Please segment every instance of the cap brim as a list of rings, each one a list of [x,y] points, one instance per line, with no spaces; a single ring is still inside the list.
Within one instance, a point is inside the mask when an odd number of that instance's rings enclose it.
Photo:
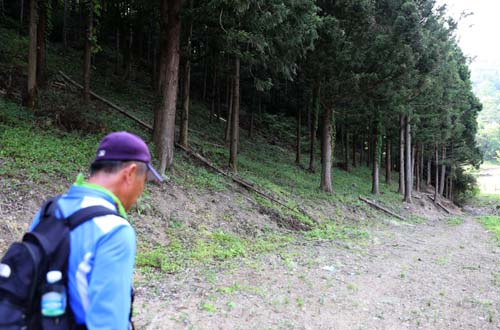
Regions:
[[[163,182],[163,178],[161,176],[151,165],[152,164],[147,163],[148,173],[147,177],[148,181],[150,181]]]

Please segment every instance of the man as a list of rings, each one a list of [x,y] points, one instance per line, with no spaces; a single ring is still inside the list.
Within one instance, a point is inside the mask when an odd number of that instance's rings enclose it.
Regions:
[[[58,216],[68,217],[81,208],[97,205],[106,207],[117,212],[121,216],[111,215],[97,217],[83,223],[70,232],[70,253],[68,265],[68,297],[70,306],[79,329],[103,329],[128,330],[131,299],[132,280],[136,246],[134,230],[126,220],[126,213],[142,193],[147,178],[162,181],[161,177],[151,166],[151,157],[147,146],[141,138],[125,131],[108,134],[100,143],[92,166],[89,181],[84,183],[83,174],[79,175],[75,184],[58,201]],[[31,227],[32,230],[39,222],[39,214],[37,214]]]

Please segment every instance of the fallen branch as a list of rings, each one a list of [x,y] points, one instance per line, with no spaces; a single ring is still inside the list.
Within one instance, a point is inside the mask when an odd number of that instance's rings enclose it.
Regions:
[[[359,199],[374,208],[382,211],[388,214],[401,220],[405,221],[405,219],[401,216],[391,211],[386,208],[381,206],[374,202],[359,196]]]
[[[138,118],[124,110],[110,101],[102,97],[91,91],[90,90],[90,95],[114,109],[123,114],[129,118],[132,119],[144,127],[152,131],[153,127],[150,125],[144,122]],[[59,74],[69,82],[81,89],[83,89],[83,86],[79,84],[61,71],[59,71]]]
[[[213,170],[229,178],[233,181],[246,189],[255,193],[279,205],[292,211],[301,213],[308,217],[316,223],[319,223],[315,218],[310,215],[304,210],[299,207],[293,208],[287,205],[269,194],[265,193],[254,187],[254,185],[226,172],[212,164],[211,162],[201,155],[191,149],[177,143],[176,142],[176,146],[183,150]]]
[[[437,205],[442,209],[448,214],[452,214],[452,212],[445,207],[438,201],[435,203],[433,203]],[[434,198],[428,195],[427,196],[428,198],[434,202]]]

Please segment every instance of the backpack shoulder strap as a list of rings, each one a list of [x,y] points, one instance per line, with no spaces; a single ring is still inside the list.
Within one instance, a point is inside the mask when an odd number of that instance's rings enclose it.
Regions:
[[[72,230],[77,227],[81,224],[87,221],[96,217],[108,215],[114,215],[119,216],[119,214],[115,211],[103,206],[91,206],[80,209],[66,219],[68,227]]]

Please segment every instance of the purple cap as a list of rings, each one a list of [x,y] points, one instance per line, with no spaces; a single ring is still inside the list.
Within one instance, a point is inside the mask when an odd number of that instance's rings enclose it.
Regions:
[[[123,161],[139,161],[145,163],[148,169],[148,179],[162,182],[163,180],[157,171],[151,166],[151,156],[148,148],[145,142],[139,137],[130,133],[122,131],[123,132],[114,132],[109,134],[102,139],[97,150],[95,159],[94,161],[112,160]]]

